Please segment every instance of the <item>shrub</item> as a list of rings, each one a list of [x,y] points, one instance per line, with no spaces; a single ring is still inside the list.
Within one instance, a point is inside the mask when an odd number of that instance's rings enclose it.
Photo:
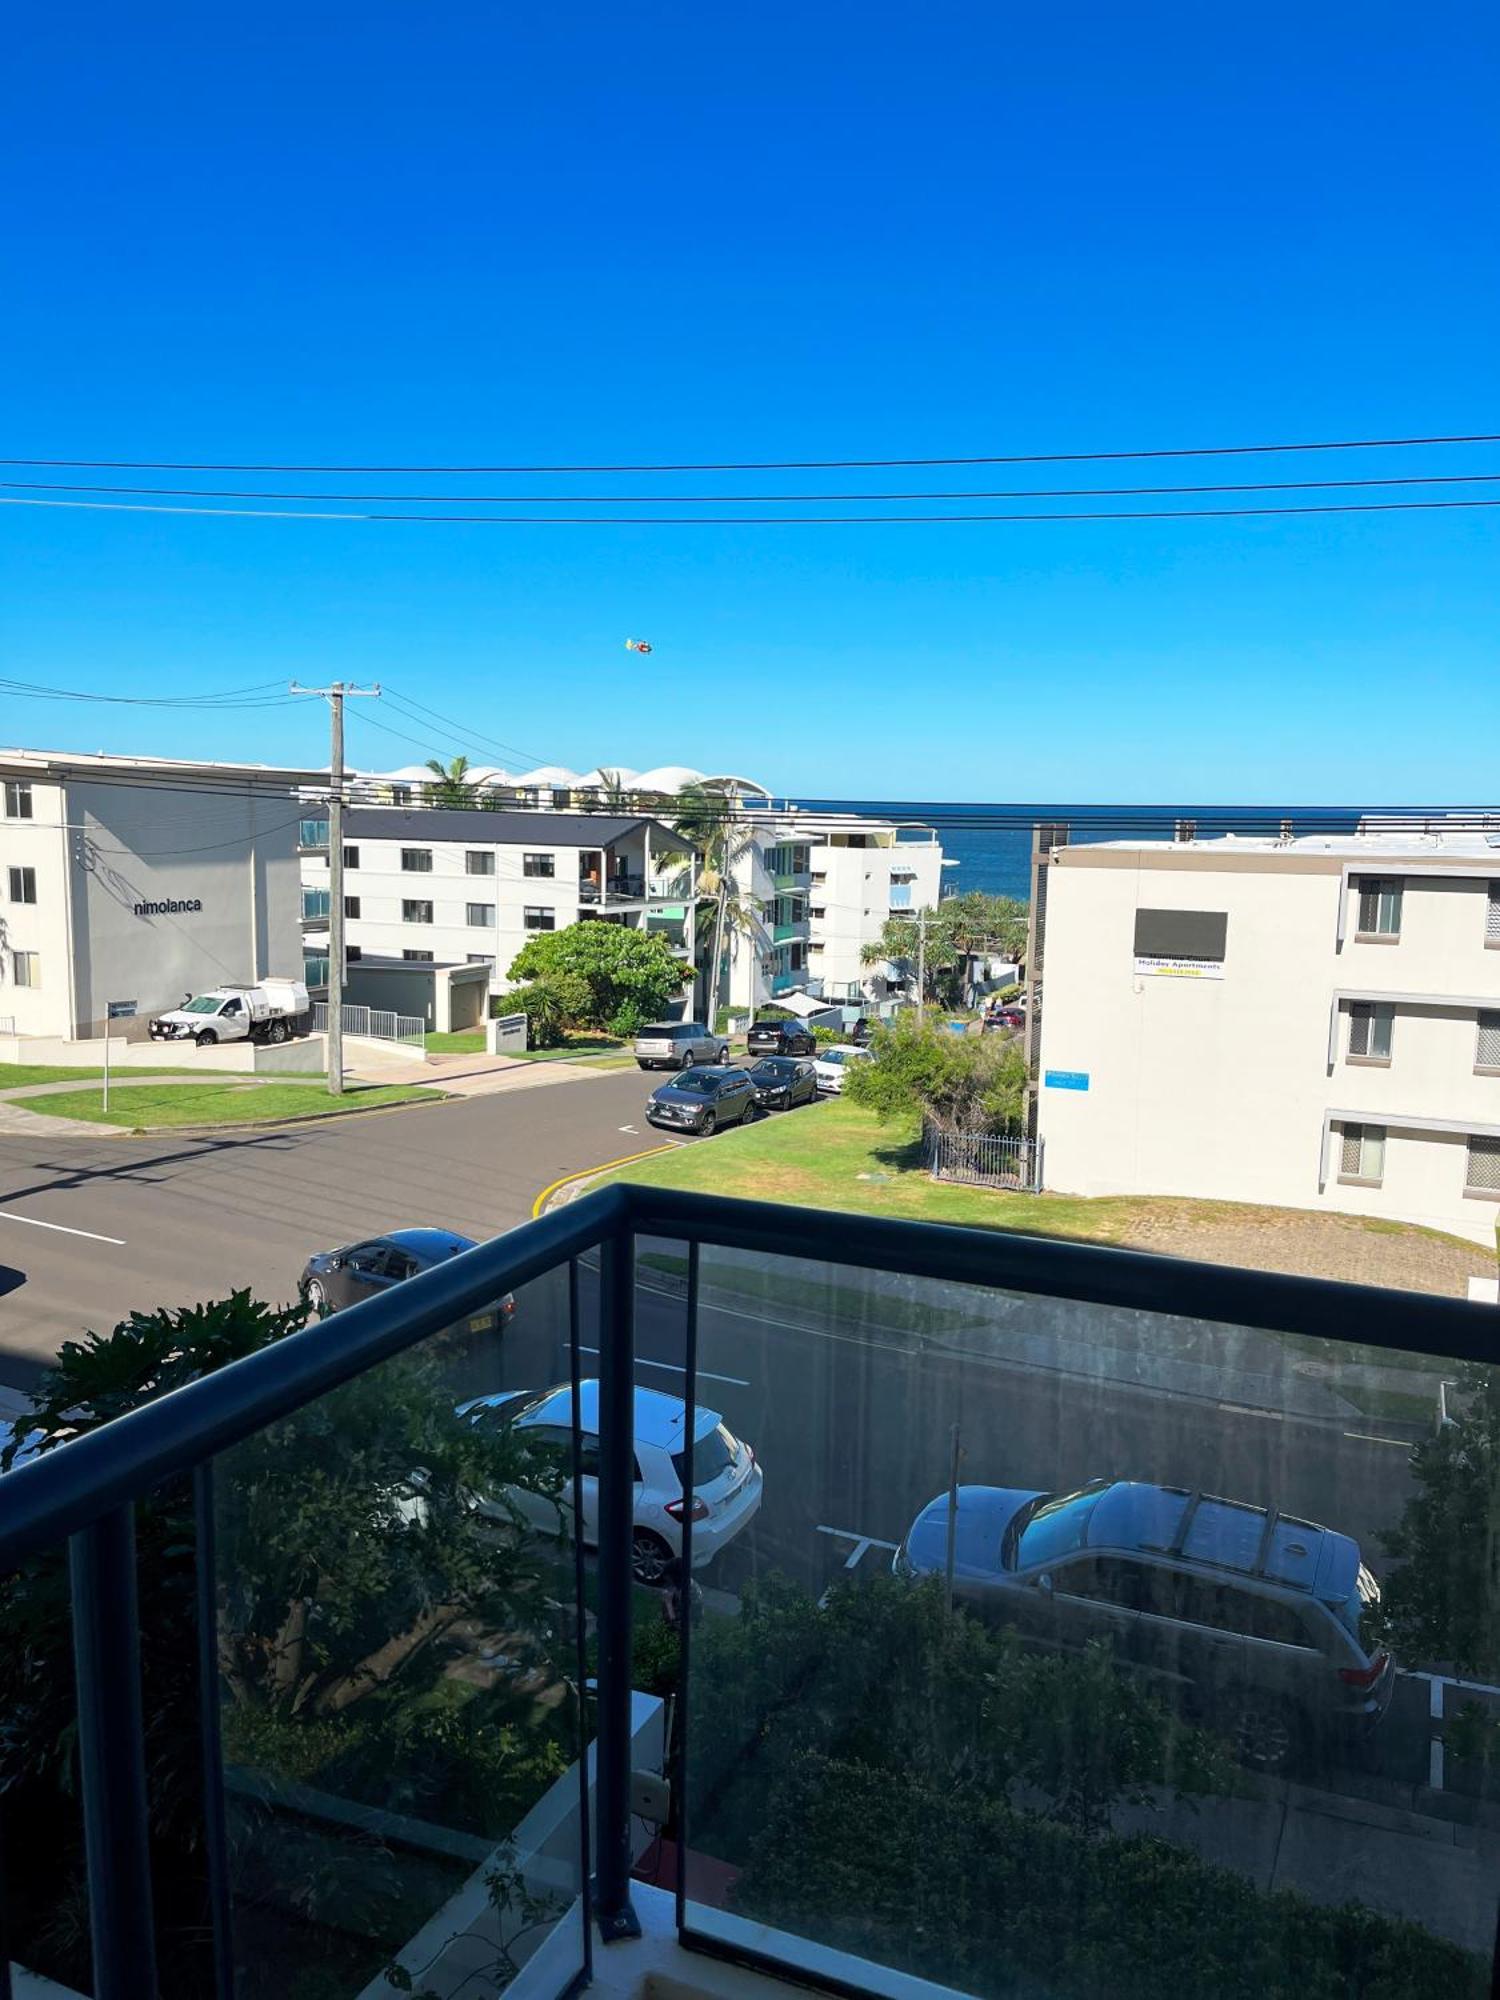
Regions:
[[[589,1011],[589,994],[586,982],[572,974],[559,973],[536,979],[503,997],[507,1010],[525,1013],[528,1025],[528,1046],[539,1049],[560,1046],[569,1029],[579,1024]]]
[[[512,980],[541,982],[565,978],[581,982],[584,996],[573,1017],[577,1025],[606,1030],[628,1005],[638,1009],[641,1023],[660,1018],[693,975],[674,954],[663,936],[592,919],[579,922],[560,931],[532,936],[510,965],[509,976]]]
[[[876,1030],[871,1044],[875,1060],[855,1066],[846,1077],[844,1095],[874,1111],[883,1120],[893,1116],[924,1115],[948,1131],[999,1131],[1017,1125],[1024,1110],[1027,1076],[1024,1054],[1012,1039],[956,1034],[915,1012],[906,1011],[890,1025]]]

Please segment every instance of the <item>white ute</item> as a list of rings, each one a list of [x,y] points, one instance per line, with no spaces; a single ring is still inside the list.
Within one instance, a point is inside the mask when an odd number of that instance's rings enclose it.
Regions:
[[[311,1012],[307,987],[302,981],[270,977],[253,986],[226,986],[186,999],[183,1006],[151,1019],[149,1032],[152,1040],[193,1041],[202,1046],[243,1039],[274,1044],[310,1032]]]

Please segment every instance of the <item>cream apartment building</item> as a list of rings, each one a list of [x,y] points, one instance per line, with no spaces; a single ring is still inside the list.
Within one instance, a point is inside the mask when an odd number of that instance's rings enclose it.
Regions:
[[[1037,1129],[1048,1188],[1083,1194],[1176,1194],[1400,1218],[1490,1244],[1500,1215],[1500,832],[1447,829],[1391,828],[1337,838],[1237,838],[1060,846],[1043,858],[1045,929],[1035,1068]]]

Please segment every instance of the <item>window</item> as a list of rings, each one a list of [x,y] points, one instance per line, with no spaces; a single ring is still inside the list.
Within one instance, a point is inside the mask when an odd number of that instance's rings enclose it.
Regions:
[[[1351,1060],[1376,1061],[1389,1061],[1391,1057],[1394,1008],[1388,1004],[1356,1002],[1350,1005],[1348,1056]]]
[[[493,876],[495,872],[495,855],[493,850],[466,850],[466,873],[471,876]]]
[[[551,908],[527,906],[524,911],[524,928],[529,931],[555,931],[555,911]]]
[[[422,924],[431,924],[434,920],[433,912],[434,908],[432,901],[408,899],[402,901],[402,919],[403,923]]]
[[[1134,954],[1137,959],[1197,960],[1221,965],[1226,957],[1227,935],[1227,912],[1148,908],[1136,909],[1134,931]]]
[[[326,920],[330,912],[330,892],[326,889],[304,887],[301,891],[301,914],[304,922],[316,922]]]
[[[1468,1140],[1465,1186],[1466,1191],[1500,1195],[1500,1137],[1475,1135]]]
[[[493,927],[495,920],[495,905],[490,903],[467,903],[466,908],[466,922],[469,927],[484,928]]]
[[[1478,1014],[1478,1022],[1475,1063],[1476,1068],[1500,1070],[1500,1011],[1485,1011]]]
[[[34,867],[10,867],[9,872],[9,897],[13,903],[35,904],[37,900],[36,891],[36,872]]]
[[[305,818],[299,821],[298,844],[305,848],[327,847],[329,835],[329,821],[325,818]]]
[[[483,953],[467,953],[466,962],[470,964],[494,964],[493,954]]]
[[[361,915],[361,899],[357,896],[347,896],[342,899],[345,919],[359,919]]]
[[[360,862],[360,850],[358,845],[344,845],[343,850],[343,865],[345,869],[358,869]]]
[[[1485,940],[1487,945],[1500,946],[1500,882],[1491,881],[1487,893]]]
[[[7,781],[4,788],[5,814],[9,818],[29,819],[33,817],[32,787],[28,782]]]
[[[1362,937],[1400,937],[1402,900],[1402,883],[1394,878],[1365,877],[1360,880],[1357,934]]]
[[[523,873],[526,878],[549,879],[555,878],[555,855],[551,853],[525,853],[523,857]]]
[[[39,954],[33,951],[17,951],[11,953],[13,983],[18,987],[35,988],[40,986],[40,965]]]
[[[362,947],[354,945],[348,945],[345,951],[345,964],[356,961],[362,958]]]
[[[1386,1133],[1385,1128],[1377,1125],[1348,1124],[1343,1127],[1339,1176],[1341,1180],[1380,1184],[1383,1174]]]
[[[405,961],[417,963],[432,963],[434,956],[432,950],[412,949],[403,949],[402,956]]]
[[[401,868],[403,872],[432,872],[432,853],[431,849],[403,848],[401,852]]]

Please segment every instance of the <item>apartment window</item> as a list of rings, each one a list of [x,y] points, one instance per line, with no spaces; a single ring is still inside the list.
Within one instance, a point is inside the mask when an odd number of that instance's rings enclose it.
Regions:
[[[345,957],[346,963],[357,961],[362,958],[362,946],[348,945],[345,951]]]
[[[1465,1191],[1500,1195],[1500,1137],[1471,1136],[1468,1142]]]
[[[529,931],[549,932],[555,930],[555,911],[550,908],[527,906],[524,911],[524,928]]]
[[[1394,878],[1366,877],[1359,882],[1358,935],[1362,937],[1398,938],[1400,934],[1402,907],[1402,883]]]
[[[495,905],[490,903],[471,903],[466,904],[466,922],[468,926],[486,928],[493,927],[495,920]]]
[[[434,920],[432,901],[406,899],[402,903],[402,922],[413,924],[431,924]]]
[[[1489,884],[1487,897],[1485,939],[1486,945],[1500,947],[1500,882],[1493,881]]]
[[[471,876],[493,876],[495,872],[495,855],[493,850],[466,850],[466,873]]]
[[[1351,1060],[1371,1062],[1389,1062],[1391,1057],[1394,1009],[1391,1005],[1357,1002],[1350,1005],[1348,1055]]]
[[[360,850],[358,845],[344,845],[343,850],[343,865],[345,869],[358,869],[360,865]]]
[[[36,870],[32,867],[10,867],[9,872],[9,896],[12,903],[35,904],[37,900],[36,889]]]
[[[32,788],[29,782],[7,781],[4,787],[5,815],[10,818],[29,819],[33,818]]]
[[[525,853],[523,857],[523,873],[525,877],[539,879],[553,879],[555,875],[555,855],[551,853]]]
[[[13,984],[18,987],[35,988],[40,986],[40,959],[37,951],[11,951],[12,972]]]
[[[1378,1186],[1383,1178],[1386,1132],[1384,1126],[1349,1124],[1343,1127],[1339,1179]]]
[[[1478,1016],[1475,1065],[1479,1069],[1500,1071],[1500,1011],[1481,1011]]]
[[[432,950],[416,949],[403,949],[402,956],[404,961],[416,963],[432,963],[434,958]]]
[[[347,896],[342,899],[345,919],[359,919],[361,915],[361,899],[357,896]]]
[[[403,872],[432,872],[432,853],[431,849],[403,848],[401,852],[401,868]]]
[[[470,964],[494,964],[493,954],[483,953],[467,953],[466,962]]]

